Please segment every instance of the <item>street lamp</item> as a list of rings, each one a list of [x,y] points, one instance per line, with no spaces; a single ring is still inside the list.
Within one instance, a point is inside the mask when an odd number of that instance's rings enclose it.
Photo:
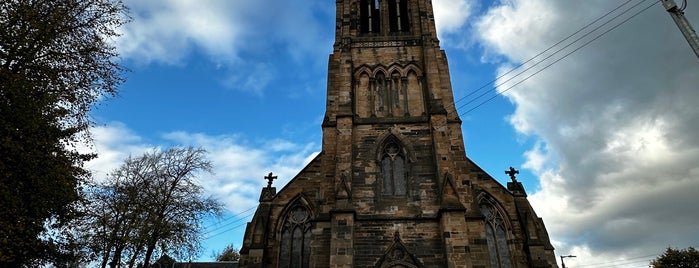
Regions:
[[[564,256],[562,255],[559,257],[561,258],[562,268],[565,268],[566,267],[564,262],[564,258],[573,258],[577,256],[571,255]]]

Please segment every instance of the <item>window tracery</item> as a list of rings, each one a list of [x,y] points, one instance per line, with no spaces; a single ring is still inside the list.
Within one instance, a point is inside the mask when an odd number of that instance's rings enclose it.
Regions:
[[[490,257],[491,267],[502,268],[508,268],[512,267],[510,257],[509,249],[507,243],[507,231],[504,220],[501,214],[493,204],[486,200],[482,200],[480,206],[481,213],[485,216],[485,230],[488,249]]]
[[[417,66],[410,64],[406,66],[396,64],[388,67],[382,65],[372,66],[361,66],[355,70],[353,88],[354,86],[354,102],[356,114],[361,118],[376,117],[380,118],[387,117],[407,117],[424,115],[425,111],[425,98],[421,81],[422,73]]]
[[[401,146],[394,140],[389,140],[384,146],[381,159],[381,175],[383,184],[382,191],[383,195],[405,195],[407,192],[406,169],[406,158]]]
[[[279,267],[287,268],[304,267],[310,267],[310,261],[311,222],[310,224],[311,213],[306,207],[300,204],[295,204],[289,211],[283,224],[281,232],[281,243],[279,263]]]

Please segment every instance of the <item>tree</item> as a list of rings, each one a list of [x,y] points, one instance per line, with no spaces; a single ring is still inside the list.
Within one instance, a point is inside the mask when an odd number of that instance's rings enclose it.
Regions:
[[[91,123],[88,113],[100,99],[116,94],[117,87],[122,81],[122,70],[117,61],[117,52],[110,40],[118,35],[115,30],[128,20],[125,7],[120,0],[2,0],[0,4],[0,98],[0,211],[4,214],[0,218],[0,267],[38,266],[42,263],[68,261],[71,239],[65,234],[55,234],[75,217],[75,203],[80,200],[80,186],[90,175],[83,167],[83,162],[95,157],[90,154],[82,154],[73,149],[75,144],[89,140],[86,130]]]
[[[222,262],[223,261],[238,261],[240,257],[239,251],[238,247],[237,249],[233,244],[226,246],[222,252],[218,254],[215,254],[216,258],[216,261]]]
[[[193,256],[200,251],[201,223],[204,217],[211,214],[219,215],[222,205],[211,197],[205,197],[202,186],[197,183],[197,176],[202,172],[210,172],[211,164],[205,157],[205,150],[190,148],[172,148],[164,151],[154,150],[136,158],[128,158],[121,167],[114,171],[105,182],[89,189],[87,195],[91,201],[87,209],[88,220],[82,232],[89,248],[101,261],[101,267],[126,265],[132,268],[138,261],[148,265],[154,253],[171,254],[180,258],[185,258]]]
[[[685,249],[675,249],[668,247],[664,253],[656,259],[651,262],[652,267],[657,268],[699,268],[699,251],[692,247]]]

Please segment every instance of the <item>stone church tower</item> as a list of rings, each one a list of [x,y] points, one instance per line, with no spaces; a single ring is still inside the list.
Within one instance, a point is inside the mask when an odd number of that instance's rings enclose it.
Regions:
[[[460,119],[455,108],[446,54],[439,48],[431,0],[336,0],[336,34],[333,54],[329,58],[326,113],[322,126],[323,135],[322,152],[278,192],[272,185],[273,174],[268,174],[269,184],[262,189],[259,206],[252,220],[247,224],[239,267],[557,267],[554,254],[543,222],[532,209],[521,183],[516,181],[514,168],[510,173],[512,180],[505,188],[466,157]]]

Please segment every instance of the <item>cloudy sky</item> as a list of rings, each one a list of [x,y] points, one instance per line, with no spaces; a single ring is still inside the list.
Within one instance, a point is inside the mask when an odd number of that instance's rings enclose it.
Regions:
[[[699,61],[660,3],[649,0],[599,0],[577,1],[539,0],[434,0],[439,37],[449,59],[453,86],[463,124],[467,155],[502,182],[507,181],[503,171],[510,166],[519,167],[533,206],[544,220],[559,255],[574,254],[577,258],[566,259],[566,267],[644,267],[668,246],[678,247],[699,246],[699,195],[699,107]],[[208,150],[216,172],[200,179],[210,193],[224,202],[228,211],[222,219],[208,221],[204,251],[199,260],[211,260],[211,251],[219,251],[227,244],[241,245],[242,234],[265,182],[262,177],[272,171],[280,177],[274,184],[281,187],[320,151],[320,124],[324,111],[328,55],[332,52],[334,21],[334,1],[307,0],[205,1],[167,0],[151,1],[128,1],[134,21],[122,28],[122,37],[116,41],[124,65],[131,69],[118,97],[103,102],[92,114],[99,124],[93,130],[98,158],[88,164],[99,179],[118,166],[124,158],[156,147],[201,146]],[[699,2],[689,1],[685,14],[695,27],[699,26]]]

